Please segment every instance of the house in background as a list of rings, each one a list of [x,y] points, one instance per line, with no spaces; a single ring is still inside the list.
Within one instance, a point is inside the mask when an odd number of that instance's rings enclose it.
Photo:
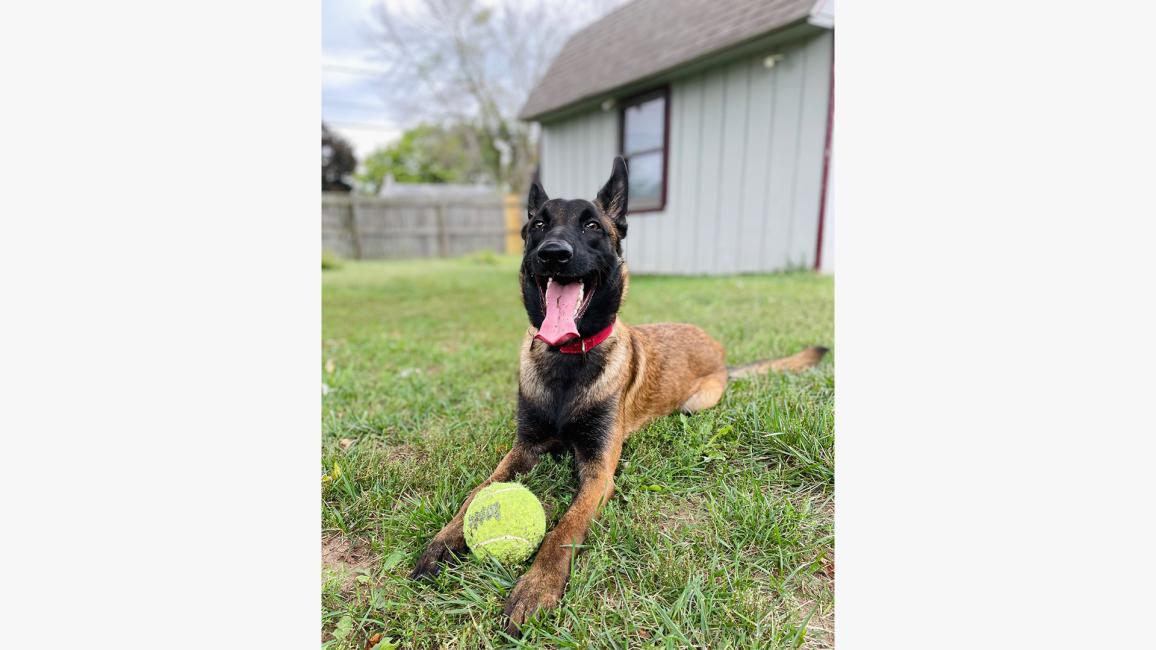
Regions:
[[[623,245],[631,270],[644,273],[717,274],[812,268],[833,272],[829,153],[833,88],[833,0],[634,0],[572,36],[529,97],[519,117],[541,123],[540,180],[549,196],[591,199],[606,180],[615,154],[626,158],[630,175],[630,232]]]

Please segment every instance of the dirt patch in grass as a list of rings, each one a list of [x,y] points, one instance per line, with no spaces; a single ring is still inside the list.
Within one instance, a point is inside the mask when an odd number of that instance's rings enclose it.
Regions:
[[[348,593],[353,589],[360,571],[368,569],[376,562],[377,558],[367,544],[351,541],[339,534],[330,534],[322,536],[322,586],[326,583],[328,578],[336,576],[340,578],[340,589],[342,593]]]
[[[695,495],[675,500],[673,507],[657,509],[655,514],[658,524],[658,528],[663,532],[672,532],[685,531],[690,533],[703,530],[703,525],[709,516],[706,507],[706,500],[700,496]]]
[[[807,625],[806,639],[801,647],[807,650],[826,650],[834,648],[834,613],[833,609],[824,613],[816,612]]]
[[[404,443],[396,445],[392,445],[385,448],[386,458],[387,462],[400,464],[413,462],[420,463],[424,462],[428,455],[424,450],[420,449],[416,446],[408,443]]]
[[[415,463],[422,463],[428,458],[428,453],[414,444],[407,443],[391,444],[373,437],[364,437],[362,438],[342,438],[338,441],[338,445],[342,451],[349,453],[356,451],[371,452],[382,455],[386,463],[400,464]]]

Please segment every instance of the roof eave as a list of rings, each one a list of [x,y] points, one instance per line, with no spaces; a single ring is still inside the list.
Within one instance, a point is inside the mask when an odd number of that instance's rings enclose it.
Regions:
[[[762,34],[721,49],[715,50],[638,79],[576,99],[565,104],[529,113],[523,107],[517,118],[524,121],[551,122],[579,113],[586,112],[608,100],[614,100],[633,95],[646,90],[755,53],[766,48],[772,48],[823,31],[829,28],[814,20],[814,15],[807,15],[792,22]]]
[[[811,11],[808,19],[811,24],[828,29],[833,29],[835,24],[834,7],[834,0],[817,0]]]

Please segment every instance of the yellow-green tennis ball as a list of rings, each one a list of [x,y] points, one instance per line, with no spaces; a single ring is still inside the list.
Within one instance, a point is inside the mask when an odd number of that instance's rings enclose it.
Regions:
[[[518,483],[493,483],[479,492],[466,510],[464,524],[464,536],[475,557],[482,559],[492,556],[504,564],[521,562],[530,557],[543,539],[546,528],[545,513],[538,499],[530,490]]]

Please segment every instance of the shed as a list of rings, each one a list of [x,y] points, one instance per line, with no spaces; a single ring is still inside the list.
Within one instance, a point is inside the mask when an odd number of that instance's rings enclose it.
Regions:
[[[673,274],[720,274],[808,268],[833,271],[829,193],[833,82],[833,0],[634,0],[573,35],[531,92],[519,118],[541,124],[539,179],[550,196],[591,199],[608,176],[613,156],[624,155],[630,172],[630,232],[624,243],[626,257],[635,272]]]

